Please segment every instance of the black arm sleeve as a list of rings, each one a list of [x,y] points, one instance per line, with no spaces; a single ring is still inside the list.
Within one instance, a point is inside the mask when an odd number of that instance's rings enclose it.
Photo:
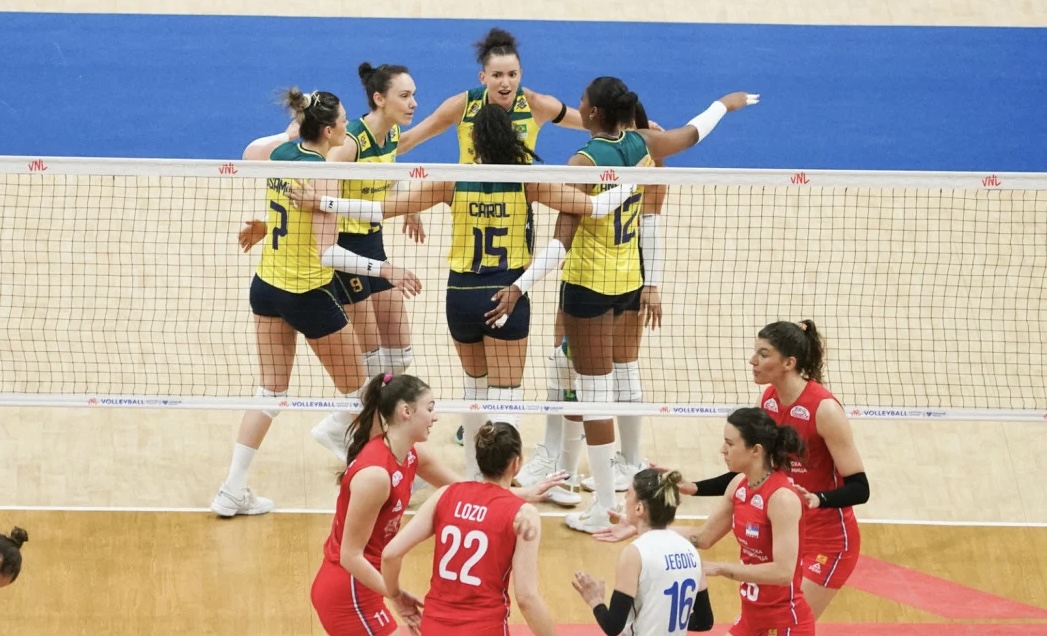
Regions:
[[[714,623],[714,618],[708,591],[707,589],[699,592],[697,594],[687,628],[687,632],[706,632],[712,630]]]
[[[623,631],[635,599],[616,590],[612,594],[609,610],[606,605],[601,604],[593,608],[593,612],[598,624],[607,636],[617,636]]]
[[[816,493],[820,501],[819,508],[843,508],[866,503],[870,495],[869,484],[865,473],[861,472],[844,478],[844,485],[839,488],[829,491],[824,491]]]
[[[728,487],[733,479],[738,473],[729,472],[717,477],[696,482],[694,482],[697,488],[697,492],[695,496],[720,496],[724,495]]]

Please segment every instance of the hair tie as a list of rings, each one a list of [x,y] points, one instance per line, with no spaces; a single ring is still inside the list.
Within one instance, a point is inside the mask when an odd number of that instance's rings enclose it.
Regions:
[[[386,373],[383,378],[383,386],[387,385],[392,379],[393,377],[394,376],[390,373]]]

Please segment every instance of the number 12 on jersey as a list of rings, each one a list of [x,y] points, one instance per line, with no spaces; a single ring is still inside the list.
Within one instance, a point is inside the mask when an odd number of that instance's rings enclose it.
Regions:
[[[668,618],[668,633],[675,633],[679,631],[686,631],[697,593],[697,582],[693,579],[688,578],[681,581],[674,582],[669,588],[663,590],[663,594],[670,597],[670,614]]]

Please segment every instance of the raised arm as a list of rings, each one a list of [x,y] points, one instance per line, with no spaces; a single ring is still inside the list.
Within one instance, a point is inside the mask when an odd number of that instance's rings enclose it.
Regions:
[[[575,109],[570,107],[555,97],[543,94],[524,88],[524,94],[539,125],[549,122],[562,127],[579,130],[584,130],[580,113]]]
[[[269,160],[273,150],[280,145],[299,137],[299,123],[293,120],[288,126],[285,132],[257,139],[251,142],[245,149],[242,154],[242,159],[262,161]]]
[[[525,504],[519,510],[513,525],[530,524],[535,530],[528,539],[518,535],[513,558],[513,570],[512,574],[514,593],[518,606],[528,626],[536,636],[555,636],[556,632],[554,622],[540,594],[538,583],[538,557],[541,534],[541,522],[537,509],[529,504]]]
[[[364,550],[373,531],[379,513],[383,504],[390,494],[390,484],[389,475],[382,468],[375,466],[362,469],[352,479],[350,485],[351,495],[344,522],[340,559],[341,565],[355,578],[372,590],[384,596],[388,595],[381,573],[364,557]]]
[[[636,131],[645,139],[651,157],[656,160],[676,154],[697,144],[709,134],[725,114],[742,108],[746,106],[758,103],[759,96],[741,92],[737,92],[725,96],[716,101],[706,110],[694,118],[682,127],[665,131],[642,129]]]
[[[431,114],[421,122],[406,131],[401,132],[397,148],[397,154],[405,154],[418,145],[442,133],[460,121],[465,109],[467,94],[463,92],[451,97],[446,100]]]

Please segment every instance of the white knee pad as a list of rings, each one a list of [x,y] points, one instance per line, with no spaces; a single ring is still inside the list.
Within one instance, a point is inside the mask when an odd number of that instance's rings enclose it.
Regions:
[[[256,389],[255,397],[274,398],[286,397],[288,394],[286,390],[278,392],[268,390],[261,386]],[[282,411],[276,407],[271,409],[262,409],[262,413],[272,419],[278,416]]]
[[[473,377],[465,374],[464,385],[463,400],[469,401],[480,400],[487,400],[489,391],[488,384],[488,376]]]
[[[558,395],[557,400],[563,399],[563,393],[574,389],[576,375],[571,361],[567,356],[562,346],[558,346],[553,349],[552,355],[547,360],[547,387],[552,391],[556,391]]]
[[[380,352],[383,370],[390,372],[394,375],[403,375],[413,362],[413,349],[411,346],[401,349],[380,348]]]
[[[576,386],[578,402],[614,402],[614,373],[604,375],[595,376],[578,374]],[[611,419],[611,416],[603,415],[584,415],[583,422]]]
[[[369,379],[384,372],[381,356],[380,349],[375,349],[362,355],[366,377]]]
[[[643,397],[639,366],[637,361],[623,363],[614,363],[615,402],[641,402]]]

